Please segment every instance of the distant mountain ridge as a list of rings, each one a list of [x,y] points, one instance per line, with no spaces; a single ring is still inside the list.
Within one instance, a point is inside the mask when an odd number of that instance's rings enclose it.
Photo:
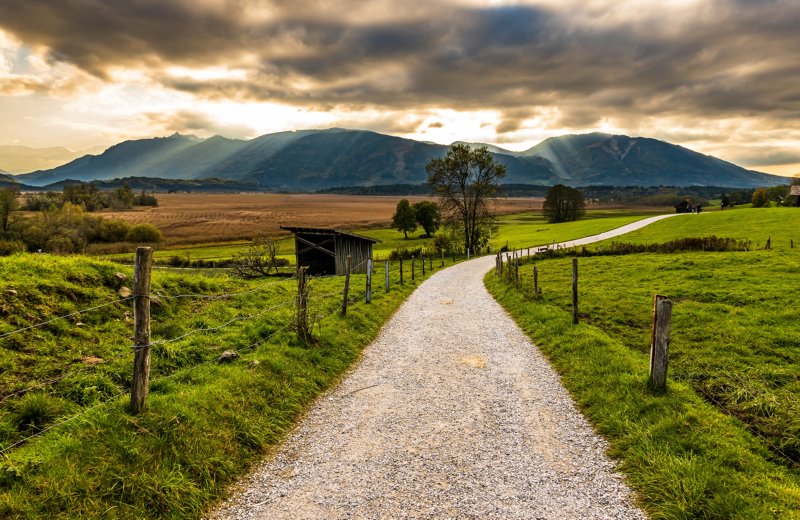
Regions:
[[[0,168],[6,173],[16,174],[54,168],[92,152],[99,152],[96,148],[89,151],[76,152],[60,147],[34,148],[16,145],[0,145]]]
[[[336,129],[275,132],[247,141],[215,136],[207,139],[177,134],[167,137],[124,141],[97,155],[87,155],[59,167],[16,176],[19,181],[29,185],[40,186],[69,179],[87,181],[129,177],[156,177],[166,179],[199,179],[212,177],[253,183],[264,189],[309,191],[341,186],[363,186],[424,183],[427,177],[425,166],[432,158],[445,156],[448,146],[423,142],[366,131]],[[551,185],[557,183],[573,185],[651,186],[666,185],[680,186],[707,185],[742,188],[783,184],[787,179],[745,169],[728,162],[655,139],[594,133],[550,138],[524,152],[514,152],[487,145],[497,160],[507,167],[506,183]]]

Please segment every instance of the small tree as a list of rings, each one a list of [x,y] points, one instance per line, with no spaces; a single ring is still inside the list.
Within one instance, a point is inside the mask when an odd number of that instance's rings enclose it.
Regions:
[[[274,270],[277,275],[278,269],[282,262],[278,257],[279,253],[279,246],[277,241],[273,239],[265,237],[256,237],[250,245],[243,251],[234,255],[232,261],[233,273],[242,278],[254,278],[269,275],[270,270]]]
[[[722,198],[721,199],[721,210],[723,210],[727,207],[733,207],[734,205],[730,198],[727,194],[723,194]]]
[[[8,233],[9,229],[10,216],[12,212],[16,210],[18,206],[17,201],[18,191],[14,188],[4,188],[0,190],[0,231],[4,234]]]
[[[417,228],[417,222],[414,210],[407,199],[401,199],[396,206],[396,211],[392,218],[392,227],[397,230],[404,233],[404,237],[407,239],[408,232],[414,232]]]
[[[765,207],[768,203],[768,199],[766,191],[764,188],[757,188],[753,194],[752,199],[752,206],[756,208]]]
[[[576,220],[585,214],[585,205],[582,193],[578,190],[558,183],[549,190],[544,205],[543,210],[544,214],[551,223],[558,223],[572,221]]]
[[[416,222],[422,227],[425,232],[425,236],[429,237],[439,229],[440,223],[440,212],[438,204],[428,201],[421,201],[413,205],[413,209],[416,218]]]

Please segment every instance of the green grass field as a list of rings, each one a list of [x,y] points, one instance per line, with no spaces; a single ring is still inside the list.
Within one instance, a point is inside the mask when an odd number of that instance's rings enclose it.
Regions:
[[[790,208],[736,210],[668,219],[614,240],[618,242],[656,243],[686,236],[713,235],[751,240],[762,249],[725,253],[691,252],[579,258],[581,326],[571,327],[571,259],[536,260],[543,296],[538,300],[532,297],[532,265],[524,264],[519,290],[488,275],[486,284],[561,372],[564,382],[597,429],[609,439],[613,455],[621,460],[623,470],[654,518],[796,518],[800,508],[800,332],[800,310],[796,307],[793,280],[800,271],[800,249],[789,246],[800,227],[800,212]],[[674,301],[668,391],[663,396],[646,389],[653,297],[656,293],[668,296]],[[772,238],[772,250],[762,250],[768,237]]]
[[[316,343],[302,344],[291,329],[297,281],[288,278],[244,281],[216,275],[153,273],[153,338],[149,411],[137,417],[127,412],[133,353],[131,349],[131,301],[118,301],[116,270],[131,276],[130,268],[87,258],[27,254],[0,258],[0,336],[103,303],[103,307],[0,338],[0,482],[0,518],[194,518],[223,493],[227,485],[280,441],[313,399],[337,381],[422,277],[420,271],[412,285],[406,263],[405,284],[400,287],[397,266],[391,266],[392,291],[384,293],[382,269],[375,278],[373,303],[364,303],[365,274],[352,276],[351,303],[346,317],[339,316],[343,276],[312,279],[309,312]],[[242,356],[232,363],[218,363],[216,357],[229,348]]]

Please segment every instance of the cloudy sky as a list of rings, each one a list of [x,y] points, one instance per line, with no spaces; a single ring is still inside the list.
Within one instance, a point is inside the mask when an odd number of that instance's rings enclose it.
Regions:
[[[338,126],[365,129],[434,142],[481,141],[520,151],[554,135],[602,131],[656,137],[759,170],[787,174],[800,173],[800,1],[791,0],[279,0],[1,0],[0,9],[0,144],[19,144],[37,147],[60,145],[75,150],[175,132],[248,138],[274,131]]]

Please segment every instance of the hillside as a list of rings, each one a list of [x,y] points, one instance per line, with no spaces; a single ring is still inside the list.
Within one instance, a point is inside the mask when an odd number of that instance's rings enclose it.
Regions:
[[[126,141],[110,148],[99,155],[87,155],[57,168],[19,175],[19,181],[30,185],[41,186],[69,179],[88,181],[138,176],[167,179],[197,179],[214,177],[251,183],[264,189],[309,191],[342,186],[365,186],[424,183],[427,177],[425,166],[432,158],[443,156],[449,147],[366,131],[337,129],[272,133],[249,141],[228,139],[220,136],[204,139],[176,134],[169,137]],[[658,140],[595,133],[551,138],[524,152],[513,152],[490,146],[497,160],[508,168],[504,183],[552,185],[559,182],[575,186],[601,185],[624,186],[692,186],[755,187],[787,183],[786,179],[748,170],[727,162]]]
[[[704,155],[680,146],[649,138],[594,133],[582,135],[571,135],[548,139],[526,151],[521,155],[545,158],[552,164],[557,176],[566,180],[568,184],[587,185],[642,185],[645,178],[648,185],[669,185],[678,186],[707,185],[752,187],[776,184],[778,177],[748,170],[708,155]]]

